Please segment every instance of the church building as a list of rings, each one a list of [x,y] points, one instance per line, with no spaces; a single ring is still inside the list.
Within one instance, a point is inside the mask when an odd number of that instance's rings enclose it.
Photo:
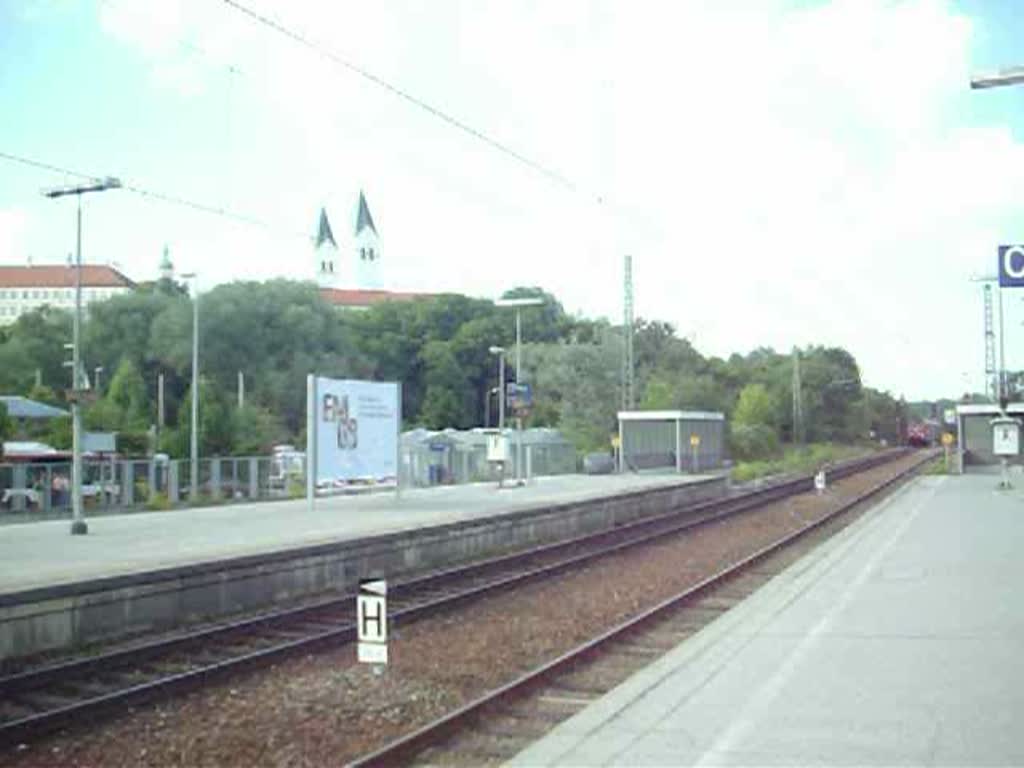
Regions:
[[[315,276],[322,297],[330,303],[340,308],[361,309],[386,301],[410,300],[426,295],[385,290],[382,254],[379,235],[370,212],[364,193],[360,190],[353,228],[349,237],[343,240],[340,247],[335,237],[325,208],[321,208],[317,229],[313,241]]]

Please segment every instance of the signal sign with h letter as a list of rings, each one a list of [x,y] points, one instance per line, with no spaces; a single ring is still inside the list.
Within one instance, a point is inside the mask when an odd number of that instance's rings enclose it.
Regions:
[[[386,581],[382,579],[361,580],[357,600],[357,629],[358,639],[357,654],[359,662],[378,664],[388,664],[387,639]]]

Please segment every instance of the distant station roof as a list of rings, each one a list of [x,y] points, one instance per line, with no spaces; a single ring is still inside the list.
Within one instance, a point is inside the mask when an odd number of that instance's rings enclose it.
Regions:
[[[669,410],[652,410],[648,411],[618,411],[618,418],[622,421],[723,421],[725,417],[721,412]]]
[[[75,271],[71,266],[51,265],[0,265],[0,288],[40,288],[73,287],[75,280]],[[117,269],[106,265],[82,265],[81,270],[81,284],[85,287],[122,287],[133,288],[135,284]]]
[[[360,191],[355,229],[355,234],[358,235],[364,228],[368,228],[374,232],[374,234],[378,234],[376,229],[365,198],[364,193]]]
[[[9,417],[17,419],[40,419],[58,418],[68,415],[66,411],[43,403],[19,396],[0,396],[0,401],[6,406]]]
[[[339,307],[346,307],[363,308],[390,301],[408,301],[423,298],[429,298],[431,294],[377,290],[321,288],[320,293],[321,297],[328,302]]]
[[[974,415],[997,415],[1001,412],[998,404],[960,404],[955,407],[958,414],[967,416]],[[1007,404],[1007,413],[1024,414],[1024,403],[1016,402]]]

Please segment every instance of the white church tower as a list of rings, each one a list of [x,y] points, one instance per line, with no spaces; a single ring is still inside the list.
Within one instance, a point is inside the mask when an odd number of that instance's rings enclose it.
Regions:
[[[322,207],[314,243],[315,271],[317,285],[322,288],[337,288],[341,280],[341,265],[339,261],[339,251],[327,218],[326,210]]]
[[[360,190],[355,220],[354,241],[355,289],[379,289],[383,286],[379,237],[364,195]]]

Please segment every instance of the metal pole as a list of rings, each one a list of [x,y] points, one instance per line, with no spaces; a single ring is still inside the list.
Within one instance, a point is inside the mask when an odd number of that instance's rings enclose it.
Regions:
[[[158,407],[157,422],[158,428],[162,429],[165,425],[165,410],[164,387],[164,374],[160,373],[158,376],[157,387]]]
[[[499,356],[499,378],[498,387],[499,409],[499,422],[498,424],[499,430],[504,430],[505,426],[505,354],[503,351]]]
[[[72,482],[72,498],[73,520],[71,527],[71,535],[87,535],[88,527],[83,516],[82,482],[81,426],[80,385],[80,334],[81,312],[81,224],[82,220],[81,193],[76,196],[77,204],[75,287],[75,310],[73,318],[72,402],[71,404],[73,437]]]
[[[402,459],[401,437],[402,423],[402,386],[401,382],[396,382],[396,489],[396,499],[400,500],[401,496],[401,481]]]
[[[193,330],[191,424],[190,457],[190,502],[195,503],[198,499],[198,412],[199,390],[198,365],[198,277],[193,277]]]
[[[244,377],[244,371],[238,371],[238,408],[241,409],[244,407],[245,386]]]
[[[316,448],[316,379],[313,373],[307,375],[307,420],[306,425],[307,437],[305,470],[306,474],[306,486],[307,508],[309,512],[313,512],[315,505]],[[287,488],[287,475],[285,480]]]
[[[521,310],[518,306],[516,309],[516,373],[517,397],[519,397],[519,386],[521,379]],[[522,485],[522,419],[517,411],[516,423],[517,435],[516,458],[516,481],[517,485]]]
[[[1008,393],[1006,389],[1005,347],[1004,341],[1005,337],[1004,330],[1003,293],[1002,285],[998,288],[999,306],[999,399],[1001,405],[1004,396],[1008,398]]]

